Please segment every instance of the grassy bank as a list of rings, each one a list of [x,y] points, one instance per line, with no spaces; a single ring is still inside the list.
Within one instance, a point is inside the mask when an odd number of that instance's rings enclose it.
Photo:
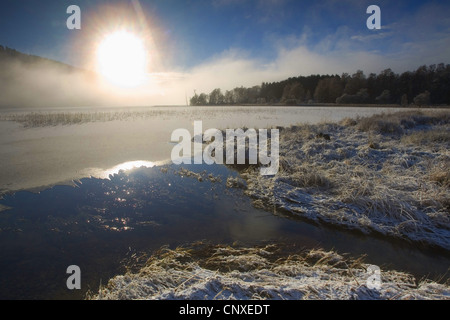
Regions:
[[[393,271],[381,270],[380,276],[381,286],[375,289],[367,283],[371,274],[368,270],[372,268],[361,259],[352,259],[333,252],[327,252],[320,250],[310,250],[287,255],[280,246],[272,245],[258,247],[220,246],[199,243],[185,247],[181,247],[174,250],[163,248],[148,259],[140,269],[112,278],[108,284],[96,293],[89,294],[87,299],[112,300],[151,299],[162,300],[178,299],[187,300],[225,300],[229,299],[248,300],[324,300],[371,299],[448,299],[450,293],[448,285],[417,279],[405,273]]]
[[[283,129],[280,138],[280,172],[274,177],[262,177],[256,167],[249,167],[242,170],[241,175],[246,184],[246,193],[254,199],[255,205],[271,211],[283,210],[310,220],[327,223],[367,233],[377,233],[450,250],[450,111],[409,111],[391,114],[383,114],[357,119],[345,119],[339,123],[325,123],[317,125],[301,125]]]

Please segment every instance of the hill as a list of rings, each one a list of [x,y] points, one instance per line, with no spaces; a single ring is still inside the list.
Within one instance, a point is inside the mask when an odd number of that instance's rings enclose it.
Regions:
[[[49,107],[82,106],[95,104],[96,98],[91,89],[94,81],[96,81],[96,75],[91,72],[84,70],[56,61],[33,55],[28,55],[7,47],[0,46],[0,108],[31,107]]]

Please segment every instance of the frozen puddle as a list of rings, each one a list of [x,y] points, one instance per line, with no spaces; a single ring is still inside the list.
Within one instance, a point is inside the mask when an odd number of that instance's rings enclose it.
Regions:
[[[0,213],[0,299],[83,299],[87,291],[97,292],[100,284],[105,285],[112,277],[126,273],[125,265],[131,261],[141,263],[138,258],[142,252],[150,253],[164,246],[174,249],[179,246],[200,241],[216,244],[241,244],[247,246],[288,243],[291,248],[319,248],[357,256],[367,254],[366,262],[411,273],[419,277],[426,276],[433,278],[445,273],[449,264],[449,258],[439,252],[423,252],[403,243],[395,244],[386,240],[338,230],[289,218],[278,212],[269,212],[253,207],[249,198],[245,196],[241,188],[227,188],[227,179],[239,175],[225,166],[178,166],[168,165],[136,168],[110,175],[109,179],[85,178],[74,186],[57,186],[38,193],[22,192],[6,196],[0,201],[0,205],[11,208]],[[82,270],[82,290],[75,292],[66,289],[66,267],[76,264]]]

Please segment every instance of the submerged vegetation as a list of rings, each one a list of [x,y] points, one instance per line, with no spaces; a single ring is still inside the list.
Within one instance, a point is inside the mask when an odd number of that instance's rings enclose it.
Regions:
[[[117,111],[113,112],[109,111],[101,112],[37,112],[15,113],[0,115],[0,120],[13,121],[20,123],[26,128],[41,127],[64,125],[71,125],[95,122],[122,121],[132,119],[145,119],[157,116],[162,112],[150,110],[148,111],[137,112],[129,111]]]

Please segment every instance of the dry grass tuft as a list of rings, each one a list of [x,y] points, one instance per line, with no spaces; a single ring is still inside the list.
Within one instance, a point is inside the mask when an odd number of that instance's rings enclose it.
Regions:
[[[364,118],[359,121],[357,127],[360,131],[367,132],[374,132],[384,134],[402,134],[403,130],[399,122],[395,120],[390,119],[386,119],[384,115],[380,116],[373,116],[369,118]]]
[[[358,122],[357,121],[356,119],[350,118],[345,118],[338,123],[343,126],[348,127],[356,126]]]
[[[106,287],[102,287],[97,294],[89,293],[88,299],[124,300],[141,299],[226,300],[230,299],[247,300],[281,299],[285,300],[376,299],[442,299],[449,296],[450,290],[448,286],[428,281],[422,281],[417,284],[415,278],[408,274],[394,271],[381,271],[381,289],[372,289],[367,286],[369,264],[365,264],[362,257],[355,259],[346,258],[333,251],[314,250],[286,253],[278,246],[274,245],[250,247],[236,247],[198,243],[193,245],[172,250],[165,248],[154,254],[137,273],[131,272],[111,279]]]
[[[402,136],[402,143],[421,145],[429,144],[434,143],[446,143],[450,145],[450,130],[434,129],[427,131],[422,131],[414,132],[408,135]]]
[[[422,126],[426,126],[445,125],[450,123],[450,113],[445,111],[436,112],[430,111],[426,112],[418,111],[408,111],[404,112],[399,112],[391,114],[387,114],[383,113],[378,115],[374,115],[369,117],[361,118],[357,120],[357,129],[364,132],[373,132],[383,134],[400,135],[406,131],[404,130],[413,129]]]
[[[308,188],[327,189],[331,188],[331,181],[319,171],[318,171],[311,167],[298,167],[289,177],[286,181],[292,185],[299,188]]]
[[[450,161],[446,161],[448,162],[443,162],[434,167],[433,168],[430,173],[429,176],[430,181],[437,183],[438,185],[446,188],[450,188]]]

